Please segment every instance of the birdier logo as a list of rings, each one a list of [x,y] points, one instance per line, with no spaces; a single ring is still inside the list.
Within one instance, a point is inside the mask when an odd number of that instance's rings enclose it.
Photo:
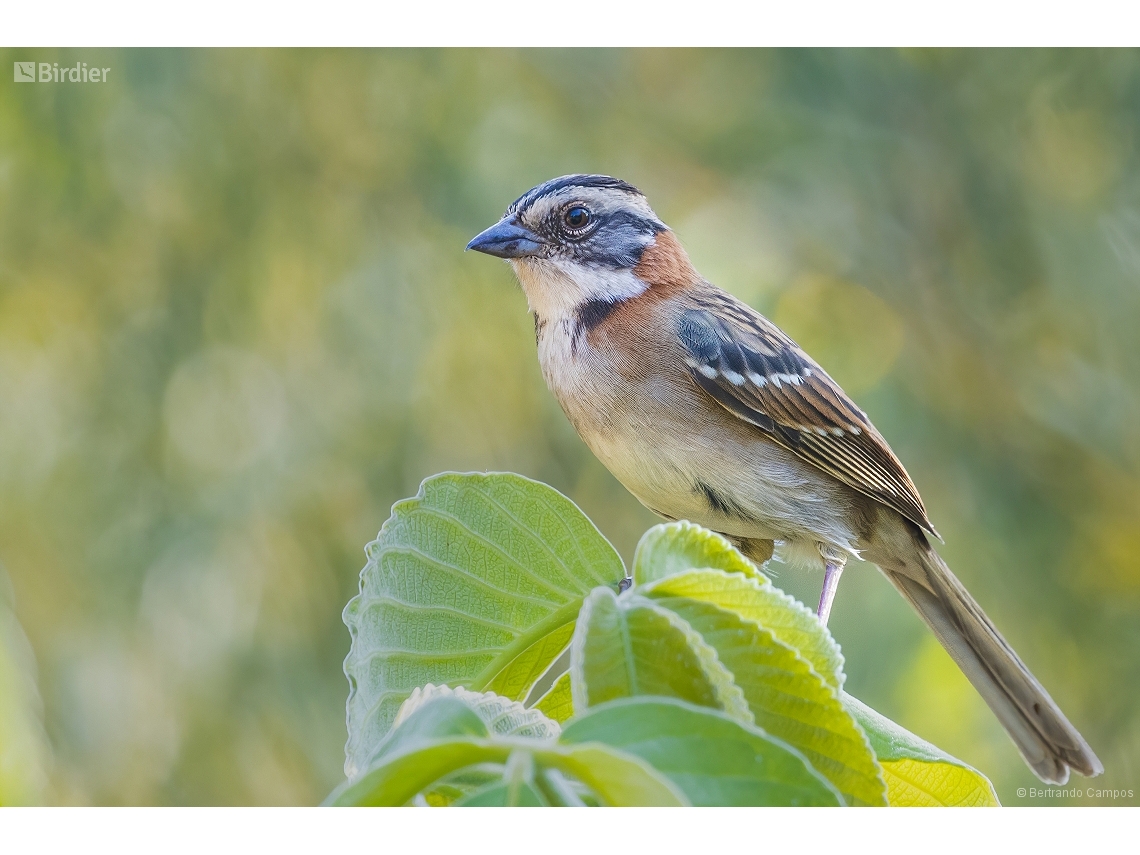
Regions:
[[[58,63],[42,63],[17,61],[14,65],[14,82],[97,83],[106,82],[110,68],[89,67],[86,62],[78,62],[72,67],[60,67]]]

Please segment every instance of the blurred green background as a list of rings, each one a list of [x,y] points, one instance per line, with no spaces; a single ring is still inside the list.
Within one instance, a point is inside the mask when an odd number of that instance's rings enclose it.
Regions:
[[[526,304],[505,264],[461,250],[523,190],[560,173],[601,171],[637,183],[707,277],[769,314],[822,362],[870,414],[911,472],[946,543],[942,553],[1103,759],[1107,771],[1093,786],[1140,789],[1140,51],[56,50],[1,50],[0,119],[0,801],[78,804],[302,804],[318,802],[342,777],[348,634],[339,617],[389,506],[438,470],[512,470],[547,481],[576,500],[626,557],[653,520],[580,443],[541,380]],[[846,573],[831,625],[846,654],[849,691],[992,776],[1004,803],[1140,804],[1140,798],[1019,799],[1016,788],[1038,786],[988,710],[911,610],[871,566]],[[110,67],[107,84],[13,83],[6,69],[17,60]],[[814,605],[820,580],[777,568],[777,583]]]

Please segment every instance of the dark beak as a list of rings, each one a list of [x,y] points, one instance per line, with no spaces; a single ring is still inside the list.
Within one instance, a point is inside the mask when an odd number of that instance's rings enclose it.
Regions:
[[[544,247],[543,241],[535,234],[511,221],[505,219],[482,232],[470,241],[466,248],[506,259],[518,258],[539,255]]]

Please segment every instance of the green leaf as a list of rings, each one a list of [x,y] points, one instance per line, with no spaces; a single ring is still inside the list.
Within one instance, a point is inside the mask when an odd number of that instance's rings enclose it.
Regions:
[[[348,781],[331,794],[325,804],[337,806],[398,806],[407,804],[435,783],[465,768],[490,764],[505,766],[514,751],[529,752],[537,768],[553,768],[585,785],[605,804],[616,806],[680,806],[688,803],[682,791],[641,759],[596,743],[565,746],[542,743],[536,740],[509,738],[494,739],[467,737],[449,739],[423,744],[406,752],[383,756],[378,764],[354,781]]]
[[[683,792],[667,778],[641,759],[613,748],[596,743],[577,745],[559,745],[535,753],[535,760],[543,766],[552,767],[579,781],[591,790],[606,804],[613,806],[684,806],[689,804]]]
[[[416,745],[448,738],[469,736],[486,737],[490,735],[487,723],[467,704],[455,697],[439,696],[419,705],[410,715],[397,719],[396,725],[381,742],[370,759],[370,765],[374,765],[382,756],[401,753]]]
[[[488,722],[476,712],[474,705],[457,696],[462,690],[453,691],[445,687],[436,687],[430,685],[423,690],[417,689],[401,707],[393,727],[381,742],[369,761],[369,766],[375,767],[386,757],[405,753],[427,744],[453,738],[472,737],[483,738],[491,736]],[[497,782],[501,776],[474,769],[459,772],[435,783],[431,789],[423,794],[429,803],[435,805],[450,804],[490,782]],[[473,698],[481,698],[475,693],[466,693]]]
[[[534,757],[529,751],[516,750],[509,755],[501,779],[466,796],[456,802],[456,806],[547,806],[543,796],[536,788]]]
[[[562,743],[600,742],[644,759],[676,784],[694,805],[717,806],[765,805],[843,805],[842,796],[799,752],[755,727],[737,721],[721,711],[700,707],[675,699],[639,697],[617,700],[592,708],[572,721],[563,732]]]
[[[585,600],[571,646],[571,685],[574,710],[579,711],[617,698],[641,695],[660,695],[680,698],[698,705],[724,709],[732,716],[748,721],[752,719],[743,696],[733,682],[731,673],[718,661],[716,652],[680,617],[642,597],[628,593],[618,597],[609,588],[596,588]]]
[[[888,801],[893,806],[999,806],[998,798],[990,781],[978,771],[915,735],[849,695],[844,694],[842,698],[845,705],[866,733],[882,767],[888,790]]]
[[[492,784],[458,800],[454,804],[459,807],[542,807],[548,805],[534,785],[524,782],[516,787],[512,787],[505,783]]]
[[[494,677],[487,687],[491,691],[514,700],[524,700],[532,687],[546,671],[551,664],[569,645],[576,625],[576,621],[570,621],[543,636],[516,657]]]
[[[475,713],[491,733],[506,736],[522,736],[541,739],[557,738],[560,733],[559,724],[534,709],[528,709],[520,703],[490,692],[482,693],[473,692],[460,687],[454,688],[429,684],[423,687],[415,689],[401,707],[394,722],[394,731],[407,719],[421,707],[438,698],[450,698],[461,702]]]
[[[587,798],[590,804],[598,805],[597,796],[581,783],[567,778],[556,768],[549,766],[536,766],[533,755],[529,752],[515,751],[510,755],[501,779],[485,786],[453,802],[457,806],[585,806]]]
[[[843,706],[834,687],[828,684],[804,658],[760,625],[709,603],[670,595],[667,578],[639,589],[646,596],[680,617],[715,651],[720,663],[734,675],[735,685],[742,691],[757,726],[801,751],[816,769],[831,781],[852,805],[886,805],[886,787],[866,737]]]
[[[556,768],[539,768],[536,774],[536,782],[546,802],[553,806],[573,807],[598,806],[598,802],[595,794],[579,782],[571,781]]]
[[[353,642],[344,666],[350,684],[345,772],[351,777],[359,773],[391,725],[399,707],[415,687],[435,683],[481,690],[495,684],[516,701],[526,696],[528,679],[542,673],[564,648],[585,595],[598,584],[616,587],[625,574],[621,560],[610,544],[571,501],[546,485],[512,474],[447,474],[425,479],[416,497],[396,504],[378,539],[367,547],[368,562],[361,574],[361,589],[343,611]]]
[[[505,772],[502,779],[498,779],[454,800],[451,804],[458,806],[547,806],[580,807],[600,804],[595,794],[579,782],[569,779],[556,768],[544,766],[534,768],[532,763],[533,774],[513,786],[508,780],[511,776],[510,771]],[[507,762],[508,769],[512,765],[511,761],[522,756],[522,752],[515,751]],[[433,804],[431,793],[425,800]]]
[[[660,580],[653,585],[654,597],[678,596],[710,603],[762,626],[781,642],[797,651],[825,681],[839,690],[844,682],[842,653],[831,635],[810,609],[761,578],[716,570],[687,570]]]
[[[573,705],[570,672],[565,672],[552,685],[550,689],[536,702],[534,708],[540,711],[551,719],[559,723],[567,721],[573,714]]]
[[[330,795],[325,804],[336,806],[400,806],[408,803],[419,793],[429,788],[434,783],[462,769],[482,763],[505,763],[512,747],[484,738],[467,737],[447,739],[430,742],[400,753],[383,755],[377,765],[355,780],[349,780]]]
[[[655,525],[643,535],[635,551],[632,574],[635,584],[640,585],[687,570],[709,568],[741,573],[756,580],[761,584],[768,584],[767,578],[738,550],[723,536],[688,521]]]

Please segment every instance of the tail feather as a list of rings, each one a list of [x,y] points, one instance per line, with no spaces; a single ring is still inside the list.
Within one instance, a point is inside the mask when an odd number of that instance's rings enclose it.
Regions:
[[[879,565],[887,577],[918,612],[1003,725],[1026,762],[1043,781],[1064,785],[1071,769],[1090,777],[1104,772],[1101,762],[974,600],[920,533],[911,533],[917,554],[906,562],[885,562]]]
[[[881,515],[862,556],[873,562],[916,610],[1000,721],[1025,761],[1042,781],[1061,784],[1068,781],[1069,768],[1090,777],[1105,771],[1096,755],[1007,642],[937,553],[916,525],[893,513]]]

